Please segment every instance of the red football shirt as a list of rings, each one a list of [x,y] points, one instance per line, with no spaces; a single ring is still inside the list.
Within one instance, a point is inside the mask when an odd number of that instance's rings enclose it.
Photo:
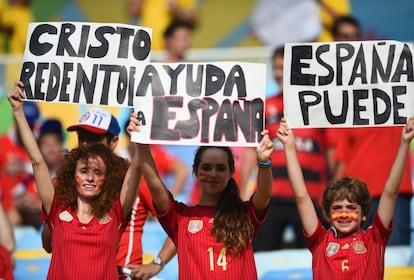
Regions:
[[[213,222],[214,206],[188,206],[182,203],[175,201],[171,198],[169,210],[163,215],[158,217],[163,228],[172,239],[177,247],[179,271],[179,280],[213,279],[216,280],[241,279],[245,280],[258,279],[251,242],[248,243],[246,249],[241,254],[234,258],[228,253],[221,243],[216,241],[214,237],[211,233]],[[255,230],[256,232],[265,219],[260,221],[255,215],[253,204],[249,201],[244,203]]]
[[[119,198],[115,201],[113,206],[104,218],[99,220],[94,218],[87,224],[80,222],[75,212],[68,207],[64,209],[58,207],[59,205],[56,195],[47,221],[50,225],[52,232],[52,256],[47,279],[80,279],[84,280],[97,279],[118,279],[119,276],[117,271],[116,258],[117,249],[120,237],[126,225],[126,221],[123,215]]]
[[[356,280],[375,279],[383,279],[384,275],[384,257],[386,244],[390,237],[393,228],[388,229],[384,227],[377,213],[376,212],[373,224],[365,231],[361,230],[358,234],[342,238],[338,238],[334,236],[334,231],[324,229],[320,223],[314,233],[310,236],[305,236],[307,245],[313,256],[312,265],[313,275],[313,279]]]

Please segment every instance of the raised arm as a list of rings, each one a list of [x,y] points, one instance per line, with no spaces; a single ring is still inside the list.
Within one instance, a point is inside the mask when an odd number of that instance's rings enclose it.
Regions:
[[[414,136],[414,117],[410,117],[407,121],[406,126],[402,130],[400,145],[395,159],[390,171],[389,175],[384,187],[379,203],[378,210],[378,214],[384,226],[388,228],[390,227],[394,211],[400,185],[403,176],[405,164],[408,155],[410,143]]]
[[[169,205],[169,199],[170,193],[162,181],[160,177],[152,156],[149,145],[145,144],[137,144],[138,146],[137,152],[139,159],[139,166],[151,193],[154,205],[158,213],[161,214],[165,213],[168,209]],[[129,127],[128,130],[139,131],[140,127],[139,119],[137,119],[137,115],[135,112],[131,114]]]
[[[125,218],[130,212],[138,192],[138,188],[139,182],[141,178],[141,171],[139,167],[138,144],[135,144],[135,150],[133,158],[125,176],[121,190],[120,197],[122,207]]]
[[[138,148],[140,161],[140,167],[143,175],[149,187],[155,208],[159,214],[163,214],[168,210],[169,204],[169,192],[159,176],[158,171],[156,167],[150,150],[150,146],[145,144],[138,144]]]
[[[256,214],[259,217],[263,217],[265,210],[269,203],[272,189],[272,175],[270,158],[274,148],[273,142],[269,137],[267,129],[261,133],[263,137],[259,145],[256,149],[257,161],[259,165],[257,179],[257,189],[252,198],[252,201],[255,208]]]
[[[246,147],[245,149],[244,147],[242,154],[242,158],[240,162],[240,182],[241,196],[243,200],[248,200],[252,194],[252,190],[249,189],[249,184],[250,178],[253,173],[257,168],[257,158],[255,148],[251,147]]]
[[[23,104],[24,94],[22,90],[23,84],[22,82],[16,82],[12,90],[8,94],[8,99],[11,105],[17,128],[20,134],[24,146],[31,160],[36,183],[39,196],[47,213],[49,213],[54,194],[54,188],[50,177],[48,168],[41,153],[31,129],[29,126],[23,111]]]
[[[318,217],[311,198],[308,193],[306,187],[302,171],[297,157],[295,143],[294,133],[288,126],[284,117],[281,121],[277,134],[279,140],[283,143],[289,180],[293,191],[304,231],[307,235],[311,235],[315,231],[318,224]]]

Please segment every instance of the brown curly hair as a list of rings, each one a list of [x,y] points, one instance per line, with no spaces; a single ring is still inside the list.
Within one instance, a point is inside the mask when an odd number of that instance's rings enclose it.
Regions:
[[[95,144],[93,145],[83,145],[70,151],[69,153],[65,155],[62,167],[57,175],[57,180],[56,193],[59,199],[60,207],[64,208],[69,206],[71,209],[76,210],[78,194],[76,187],[75,173],[77,162],[80,160],[85,160],[98,156],[102,158],[106,166],[105,180],[104,180],[101,193],[92,201],[92,214],[99,219],[103,217],[108,212],[119,193],[122,186],[123,179],[126,173],[128,166],[128,162],[114,154],[110,148],[102,144]]]
[[[321,204],[325,215],[328,219],[330,216],[330,207],[334,201],[346,199],[351,202],[357,204],[361,206],[362,215],[368,217],[372,207],[372,202],[370,193],[365,183],[355,178],[351,177],[343,177],[345,178],[335,179],[330,181],[324,191],[322,200]]]
[[[216,240],[222,242],[224,246],[233,256],[237,256],[247,245],[253,238],[254,229],[244,204],[240,196],[240,191],[234,178],[231,178],[223,191],[219,200],[215,208],[214,220],[212,232]],[[221,146],[217,147],[207,146],[201,146],[196,152],[192,169],[193,174],[197,174],[197,170],[200,164],[203,153],[209,149],[219,149],[223,151],[227,154],[229,170],[233,174],[235,170],[234,157],[230,148]]]

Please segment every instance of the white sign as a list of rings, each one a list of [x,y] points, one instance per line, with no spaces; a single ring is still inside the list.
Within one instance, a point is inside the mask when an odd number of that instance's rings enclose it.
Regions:
[[[198,144],[203,145],[257,146],[261,138],[260,134],[264,127],[264,119],[263,115],[265,102],[266,65],[254,63],[224,62],[213,62],[211,63],[183,63],[167,64],[159,63],[149,64],[145,70],[134,99],[134,109],[142,123],[141,131],[132,135],[131,140],[135,142],[148,143],[190,145]]]
[[[150,59],[151,39],[151,29],[132,25],[118,24],[70,22],[45,22],[41,23],[31,23],[29,27],[24,56],[24,61],[20,79],[23,83],[27,99],[31,100],[88,104],[120,106],[133,106],[133,93],[137,86],[136,82],[137,77],[141,76],[143,69]]]
[[[121,24],[75,23],[44,23],[30,24],[21,76],[27,100],[40,101],[133,107],[142,122],[142,131],[131,136],[134,142],[188,145],[214,145],[257,146],[261,139],[261,132],[264,128],[264,113],[266,74],[266,64],[229,62],[193,63],[150,63],[151,29]]]
[[[303,43],[293,43],[285,44],[284,61],[284,113],[291,127],[355,127],[404,125],[408,116],[414,115],[414,95],[413,48],[412,44],[393,41],[364,41],[359,42]]]

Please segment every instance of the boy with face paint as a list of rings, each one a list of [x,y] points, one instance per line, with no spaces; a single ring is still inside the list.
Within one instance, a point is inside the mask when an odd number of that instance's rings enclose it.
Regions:
[[[323,228],[314,209],[312,201],[307,191],[301,168],[296,154],[294,133],[288,126],[285,118],[282,119],[277,135],[284,146],[284,151],[286,159],[289,179],[294,193],[304,232],[306,243],[313,256],[312,268],[314,279],[384,279],[384,257],[386,245],[391,235],[393,214],[408,152],[410,143],[414,136],[414,117],[410,117],[402,131],[399,148],[385,184],[372,225],[366,231],[361,229],[361,225],[368,217],[372,202],[370,194],[366,184],[355,178],[347,177],[330,181],[323,194],[322,207],[325,215],[331,225],[329,231]]]

